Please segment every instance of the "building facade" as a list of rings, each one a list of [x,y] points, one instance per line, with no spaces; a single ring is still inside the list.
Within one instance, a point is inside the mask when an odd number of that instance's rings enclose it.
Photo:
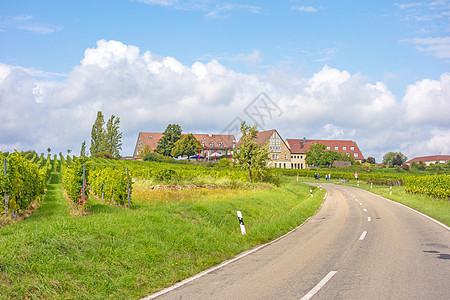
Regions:
[[[219,157],[231,154],[237,143],[234,135],[200,134],[193,134],[195,138],[199,141],[203,148],[201,151],[200,155],[207,158],[219,158]],[[152,151],[154,151],[163,135],[162,133],[146,132],[139,132],[138,139],[135,148],[133,156],[134,159],[138,159],[141,151],[143,151],[146,146]]]
[[[431,164],[441,163],[444,164],[449,162],[450,160],[450,155],[434,155],[430,156],[416,157],[406,162],[406,164],[410,165],[413,162],[424,162],[427,166]]]

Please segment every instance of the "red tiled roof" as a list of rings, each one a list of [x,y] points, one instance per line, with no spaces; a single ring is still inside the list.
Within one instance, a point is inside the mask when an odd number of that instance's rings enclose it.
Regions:
[[[316,140],[306,139],[306,143],[304,139],[287,139],[286,141],[289,146],[292,153],[304,153],[309,150],[309,147],[314,144],[319,143],[331,148],[330,150],[339,152],[343,154],[357,153],[356,159],[360,160],[365,159],[355,141],[347,140]],[[350,147],[355,147],[352,151]],[[338,147],[338,150],[335,150],[335,147]],[[347,147],[345,151],[343,147]]]
[[[434,155],[430,156],[416,157],[406,162],[407,163],[416,162],[420,162],[441,161],[450,161],[450,155]]]
[[[193,134],[196,139],[201,143],[204,142],[204,149],[233,149],[233,141],[236,138],[232,135],[228,135],[206,134]],[[155,150],[159,142],[163,135],[163,133],[145,132],[140,132],[138,138],[136,145],[135,150],[134,156],[137,157],[137,148],[143,149],[147,144],[153,150]],[[211,142],[215,143],[214,144],[214,148],[210,146]],[[139,145],[140,141],[142,144],[140,148]],[[185,133],[181,135],[186,135]],[[222,146],[219,145],[222,143]]]

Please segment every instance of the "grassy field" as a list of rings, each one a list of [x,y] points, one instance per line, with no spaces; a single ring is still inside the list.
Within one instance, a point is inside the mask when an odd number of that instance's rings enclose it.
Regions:
[[[0,298],[53,299],[136,299],[154,292],[217,264],[259,244],[267,242],[282,235],[303,222],[320,207],[325,191],[314,190],[314,197],[310,197],[308,186],[296,182],[294,178],[286,178],[281,187],[236,189],[225,197],[205,192],[194,198],[187,197],[180,201],[171,201],[166,197],[161,201],[134,198],[133,210],[105,204],[93,197],[89,202],[88,215],[75,217],[70,214],[70,205],[62,195],[59,174],[53,173],[43,202],[34,214],[26,220],[0,228]],[[245,236],[241,235],[236,214],[237,209],[242,212],[247,232]]]

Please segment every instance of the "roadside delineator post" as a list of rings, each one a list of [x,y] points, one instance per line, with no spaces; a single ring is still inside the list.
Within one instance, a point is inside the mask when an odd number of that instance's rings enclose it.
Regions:
[[[310,190],[310,194],[312,198],[313,197],[313,193],[311,188]]]
[[[392,186],[390,186],[390,195],[392,195]]]
[[[244,236],[246,233],[245,228],[243,220],[242,213],[239,211],[237,211],[237,214],[240,226],[241,232]]]
[[[370,187],[372,190],[373,183],[371,183],[371,187]]]

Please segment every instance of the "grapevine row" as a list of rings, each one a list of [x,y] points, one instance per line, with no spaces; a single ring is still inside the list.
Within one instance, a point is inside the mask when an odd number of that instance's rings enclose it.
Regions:
[[[47,168],[40,168],[38,164],[32,162],[26,159],[22,154],[16,152],[6,156],[0,153],[0,164],[2,167],[0,174],[0,213],[4,214],[8,216],[10,209],[15,217],[17,211],[26,209],[33,201],[42,199],[49,173]],[[6,160],[6,176],[4,163]]]
[[[424,194],[439,198],[446,199],[450,199],[450,175],[428,175],[426,176],[411,176],[405,179],[405,188],[407,192],[411,193]]]

